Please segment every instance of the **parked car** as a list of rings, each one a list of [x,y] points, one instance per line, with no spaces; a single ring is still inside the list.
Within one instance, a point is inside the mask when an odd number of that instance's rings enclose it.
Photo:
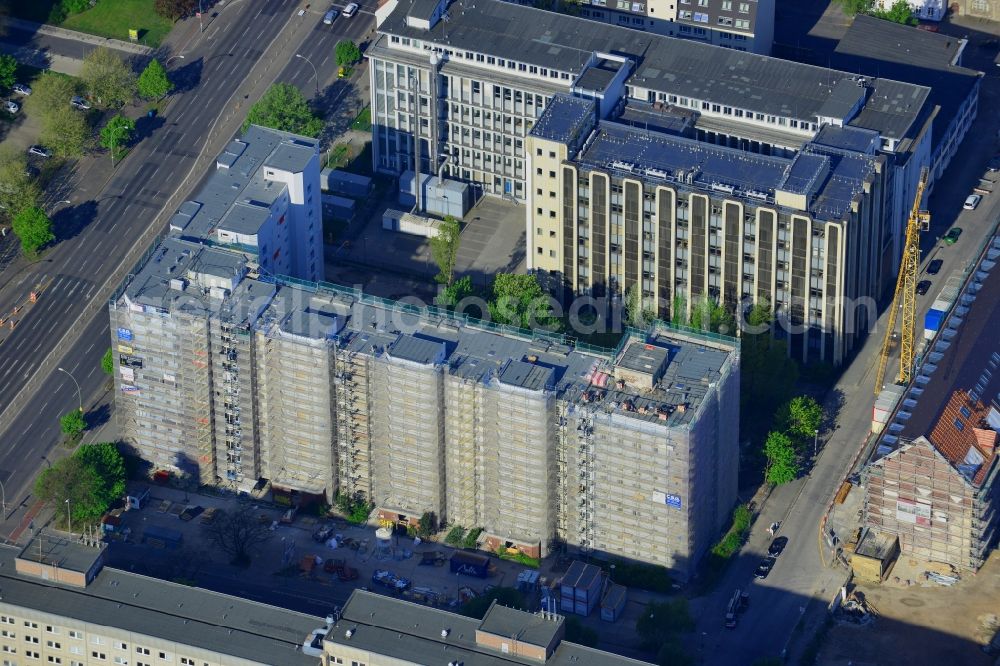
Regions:
[[[32,90],[29,86],[19,83],[15,83],[12,87],[12,91],[16,93],[24,96],[28,96],[32,94]]]
[[[975,210],[979,204],[982,198],[982,196],[978,194],[970,194],[966,199],[963,205],[963,209],[968,210]]]
[[[787,545],[788,541],[788,537],[784,536],[780,536],[773,540],[768,550],[768,555],[773,558],[777,558],[783,551]]]
[[[939,273],[943,264],[943,260],[939,259],[934,259],[936,260],[931,261],[927,268],[927,273],[930,275],[935,275]]]
[[[962,228],[958,227],[954,227],[947,233],[943,239],[946,244],[951,245],[955,244],[963,232]]]
[[[17,103],[9,100],[5,102],[4,107],[8,113],[15,114],[19,111],[20,107]]]
[[[32,145],[28,148],[27,152],[31,155],[44,158],[48,158],[51,157],[51,151],[47,149],[42,146],[35,144],[37,145]]]
[[[200,523],[204,524],[208,524],[212,523],[218,514],[221,513],[220,510],[215,507],[208,507],[202,514],[200,519]]]
[[[194,506],[189,506],[182,511],[179,517],[182,521],[190,521],[201,514],[204,510],[202,506],[196,505],[192,505]]]
[[[323,23],[326,25],[332,25],[339,13],[336,9],[331,9],[326,12],[323,18]]]
[[[78,96],[73,96],[70,101],[70,104],[74,107],[81,110],[89,110],[91,106],[87,100],[82,97]]]
[[[357,3],[351,2],[344,7],[343,14],[345,17],[350,18],[358,11],[359,7]]]
[[[769,557],[761,561],[761,562],[756,569],[754,575],[758,579],[766,579],[775,564],[775,559],[770,557]]]
[[[929,280],[922,280],[917,283],[915,290],[917,294],[921,295],[925,295],[929,290],[933,283]]]

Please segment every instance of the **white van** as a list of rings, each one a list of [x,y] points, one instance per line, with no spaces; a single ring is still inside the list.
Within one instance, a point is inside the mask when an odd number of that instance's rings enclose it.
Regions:
[[[334,21],[338,14],[337,10],[331,9],[323,16],[323,23],[327,25],[332,25]]]
[[[351,2],[344,8],[343,13],[344,16],[350,18],[358,11],[359,7],[358,3]]]

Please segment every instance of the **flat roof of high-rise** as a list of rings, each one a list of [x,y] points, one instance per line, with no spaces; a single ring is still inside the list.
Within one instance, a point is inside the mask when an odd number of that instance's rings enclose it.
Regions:
[[[637,65],[627,80],[631,85],[772,115],[804,119],[815,118],[828,103],[841,81],[848,80],[857,86],[855,74],[649,33],[498,0],[454,0],[447,5],[447,17],[426,30],[408,25],[407,17],[413,10],[412,0],[400,0],[397,7],[378,28],[378,32],[433,43],[456,53],[476,52],[548,69],[556,69],[580,76],[596,52],[631,58]],[[921,115],[930,90],[925,87],[882,78],[865,80],[865,103],[849,124],[876,130],[885,137],[902,139]]]

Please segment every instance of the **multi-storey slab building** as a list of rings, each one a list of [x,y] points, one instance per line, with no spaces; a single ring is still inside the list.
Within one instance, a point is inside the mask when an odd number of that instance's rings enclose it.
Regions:
[[[544,3],[533,3],[526,0],[511,0],[520,4],[569,13],[591,20],[600,21],[622,27],[690,40],[732,49],[766,55],[770,53],[774,35],[774,0],[642,0],[635,2],[628,0],[583,0],[579,5],[560,2]]]
[[[209,666],[320,666],[320,651],[309,654],[303,649],[317,630],[326,627],[324,619],[197,588],[103,567],[106,545],[86,546],[77,535],[41,530],[20,550],[5,545],[0,548],[0,583],[3,593],[0,603],[0,649],[7,664],[51,664],[69,666],[94,666],[102,664]]]
[[[961,570],[974,571],[981,567],[996,541],[1000,519],[1000,486],[997,447],[1000,434],[1000,352],[995,331],[1000,324],[1000,273],[994,263],[1000,252],[1000,238],[994,237],[972,272],[952,310],[925,353],[925,359],[864,470],[862,480],[865,487],[864,524],[884,535],[896,535],[902,555],[952,565]]]
[[[526,139],[530,177],[526,233],[529,240],[529,267],[548,277],[555,290],[596,297],[620,296],[629,289],[638,290],[645,308],[670,316],[689,313],[705,297],[738,311],[748,302],[768,302],[783,316],[795,356],[840,363],[866,328],[874,305],[861,299],[878,293],[890,265],[893,230],[886,213],[886,158],[876,154],[878,134],[868,129],[826,125],[793,156],[764,155],[692,139],[691,114],[656,104],[627,102],[612,120],[601,120],[597,101],[557,94]]]
[[[354,591],[337,620],[319,639],[325,664],[365,664],[369,666],[425,666],[429,664],[442,664],[472,666],[497,666],[509,664],[523,666],[649,666],[647,663],[571,643],[565,640],[565,618],[552,613],[529,613],[494,603],[482,619],[468,618],[401,600],[362,591]]]
[[[115,344],[122,346],[116,368],[119,419],[124,437],[158,469],[192,474],[202,482],[248,491],[262,479],[292,496],[330,500],[338,491],[372,502],[383,520],[411,524],[427,511],[448,522],[483,527],[486,547],[515,545],[536,556],[550,551],[556,543],[674,567],[683,578],[717,536],[737,498],[738,351],[733,341],[658,326],[626,335],[617,349],[595,349],[555,336],[504,329],[443,311],[417,309],[345,288],[257,274],[244,254],[170,237],[160,243],[110,305]]]
[[[471,183],[486,193],[526,201],[532,191],[527,181],[533,171],[524,149],[525,139],[554,95],[561,92],[600,100],[602,119],[623,99],[672,106],[690,113],[694,139],[767,155],[792,156],[813,140],[824,125],[856,127],[876,132],[875,151],[889,159],[888,213],[895,226],[892,257],[901,256],[900,237],[922,167],[930,164],[932,112],[925,87],[791,62],[680,39],[601,24],[590,20],[494,0],[391,0],[377,10],[378,36],[369,48],[373,123],[373,159],[376,170],[398,174],[413,168],[418,154],[422,173],[441,172],[451,178]],[[413,138],[420,137],[418,151]]]

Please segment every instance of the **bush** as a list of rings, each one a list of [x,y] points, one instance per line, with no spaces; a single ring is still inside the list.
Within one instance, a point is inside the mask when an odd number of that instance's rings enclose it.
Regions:
[[[334,499],[334,505],[339,512],[343,515],[348,522],[357,525],[362,525],[366,523],[371,512],[375,507],[362,499],[353,498],[346,494],[338,493]]]
[[[484,530],[481,528],[474,528],[467,533],[464,538],[462,544],[462,548],[476,548],[479,537]]]
[[[466,532],[465,528],[456,524],[450,529],[445,538],[445,543],[457,548],[462,547]]]
[[[711,555],[718,558],[727,559],[736,554],[745,541],[748,534],[751,521],[751,514],[747,506],[741,504],[734,509],[732,525],[725,535],[711,550]]]

